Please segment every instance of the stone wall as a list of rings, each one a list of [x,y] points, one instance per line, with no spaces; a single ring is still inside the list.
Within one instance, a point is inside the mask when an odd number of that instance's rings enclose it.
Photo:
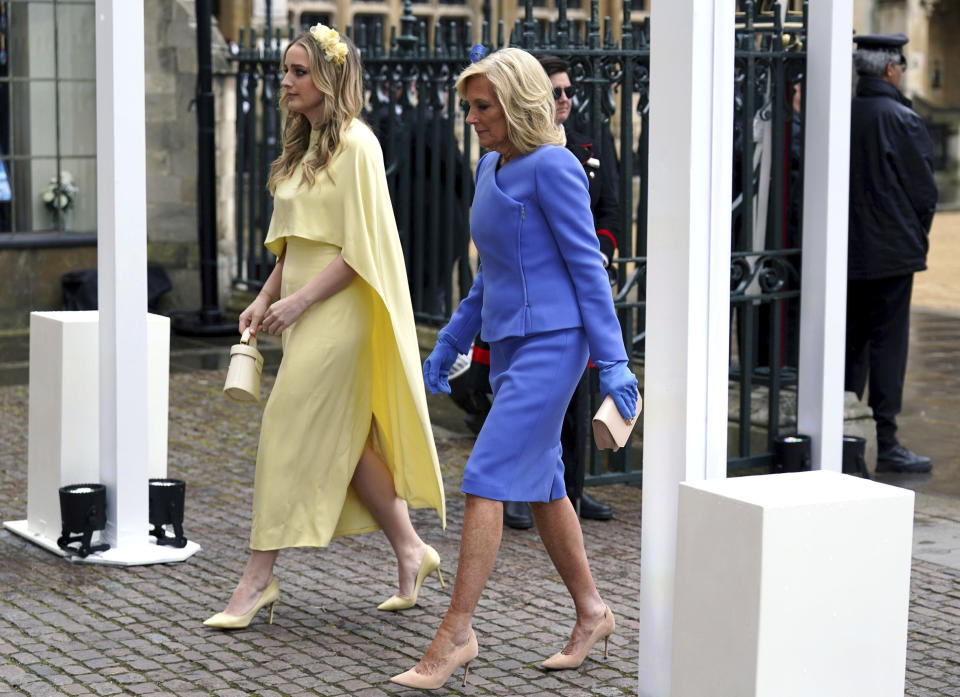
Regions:
[[[30,249],[0,249],[0,278],[4,279],[0,285],[0,334],[10,331],[25,330],[29,325],[29,313],[33,310],[63,310],[61,276],[69,271],[94,268],[97,262],[96,247],[92,246]]]

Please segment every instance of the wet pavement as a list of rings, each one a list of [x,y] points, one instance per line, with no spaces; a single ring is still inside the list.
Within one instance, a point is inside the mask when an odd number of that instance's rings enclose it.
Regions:
[[[933,473],[926,475],[907,475],[885,474],[877,476],[878,480],[912,489],[919,493],[960,498],[960,314],[926,311],[913,311],[911,319],[911,343],[903,402],[903,411],[898,419],[900,440],[907,447],[932,459],[934,464]]]
[[[200,621],[223,607],[245,563],[259,408],[230,403],[221,395],[230,337],[210,340],[174,337],[171,356],[169,475],[189,483],[185,534],[203,550],[184,563],[122,569],[68,563],[4,530],[0,530],[0,695],[289,695],[368,696],[420,694],[388,683],[388,677],[409,667],[426,647],[448,603],[464,509],[458,481],[473,440],[448,397],[428,397],[449,504],[447,529],[442,531],[433,512],[413,511],[414,526],[441,553],[446,590],[429,578],[415,609],[395,614],[377,612],[375,606],[394,591],[395,572],[389,547],[380,533],[335,540],[328,550],[286,550],[276,565],[281,594],[272,626],[263,611],[248,629],[226,634],[201,627]],[[579,670],[546,674],[536,664],[564,645],[574,610],[534,531],[506,530],[494,572],[478,609],[476,625],[481,650],[465,688],[451,678],[443,693],[473,695],[636,695],[636,674],[641,490],[631,485],[597,487],[592,494],[615,507],[613,522],[583,521],[584,539],[601,594],[618,615],[608,659],[595,650]],[[932,475],[882,475],[877,479],[918,491],[905,696],[960,695],[960,331],[960,313],[917,311],[913,315],[905,408],[900,421],[903,443],[935,459]],[[0,485],[1,520],[18,520],[26,516],[27,370],[23,335],[0,337]],[[261,346],[268,357],[263,389],[268,392],[279,357],[278,342],[265,338]]]

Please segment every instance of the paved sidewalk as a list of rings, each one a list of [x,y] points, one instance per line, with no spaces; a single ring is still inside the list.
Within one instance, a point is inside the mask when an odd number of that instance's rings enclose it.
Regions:
[[[389,683],[388,677],[411,666],[425,649],[446,607],[455,570],[464,498],[458,493],[459,473],[473,440],[438,426],[437,435],[449,503],[448,528],[442,532],[435,512],[414,511],[416,529],[441,553],[447,589],[441,590],[435,576],[425,582],[417,608],[397,614],[377,612],[376,605],[395,591],[395,566],[382,533],[338,539],[326,550],[292,550],[281,554],[277,569],[281,595],[271,627],[263,610],[249,629],[228,634],[203,628],[200,621],[223,608],[246,560],[253,467],[259,409],[231,404],[221,396],[223,371],[202,371],[171,376],[170,475],[189,482],[185,534],[204,548],[186,563],[125,569],[70,564],[4,530],[0,532],[0,694],[54,695],[379,695],[418,694]],[[618,625],[606,662],[596,650],[581,670],[545,674],[535,664],[563,647],[574,618],[572,606],[534,531],[505,530],[503,548],[477,614],[476,629],[482,651],[461,694],[627,695],[636,693],[637,617],[636,593],[639,565],[640,489],[622,486],[606,488],[599,495],[616,506],[616,522],[584,522],[584,533],[603,597],[617,613]],[[0,387],[0,514],[6,520],[26,517],[27,386]],[[460,685],[450,679],[451,694]]]
[[[249,629],[228,634],[203,628],[200,621],[223,607],[246,561],[252,479],[259,415],[258,407],[233,405],[221,396],[224,370],[199,370],[171,375],[170,475],[188,481],[186,534],[204,548],[186,563],[125,569],[72,564],[0,529],[0,695],[420,695],[387,682],[390,675],[410,667],[427,645],[448,602],[455,569],[463,506],[458,477],[473,442],[447,398],[429,397],[448,497],[448,528],[442,531],[433,512],[414,511],[416,529],[440,551],[447,588],[442,590],[434,576],[425,583],[417,608],[398,614],[379,613],[374,607],[395,590],[393,557],[381,533],[336,540],[327,550],[292,550],[281,554],[277,569],[281,595],[272,626],[263,610]],[[546,674],[536,664],[563,646],[574,619],[569,600],[534,531],[506,530],[494,574],[478,609],[476,627],[481,649],[465,689],[451,678],[446,693],[473,695],[636,695],[637,633],[641,491],[633,486],[596,488],[595,496],[614,505],[616,519],[607,523],[583,521],[585,541],[601,593],[617,614],[618,625],[606,662],[596,649],[580,670]],[[920,491],[917,502],[906,696],[960,695],[960,503],[930,478],[884,479]],[[0,520],[26,517],[27,386],[0,386]],[[960,408],[935,390],[933,402],[923,402],[924,386],[913,382],[914,396],[904,427],[928,442],[948,442]],[[930,319],[931,352],[915,351],[912,359],[927,367],[945,349],[937,342],[944,325]],[[917,380],[943,381],[943,372],[910,368]],[[953,333],[960,319],[944,318]]]

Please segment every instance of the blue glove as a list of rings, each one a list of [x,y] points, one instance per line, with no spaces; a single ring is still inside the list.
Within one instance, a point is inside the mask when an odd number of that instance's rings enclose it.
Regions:
[[[437,342],[434,349],[423,364],[423,372],[425,385],[432,394],[437,394],[441,392],[449,394],[451,390],[448,380],[449,370],[460,353],[448,335],[441,331],[438,335]]]
[[[599,371],[599,383],[601,394],[611,396],[620,414],[626,419],[631,419],[635,416],[636,406],[639,396],[637,379],[629,369],[627,361],[607,361],[593,360]]]

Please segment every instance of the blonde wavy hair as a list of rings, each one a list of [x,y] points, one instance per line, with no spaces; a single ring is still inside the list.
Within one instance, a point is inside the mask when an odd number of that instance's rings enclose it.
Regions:
[[[353,119],[359,118],[363,105],[363,70],[358,49],[346,36],[340,35],[339,40],[348,47],[343,65],[338,66],[336,61],[326,59],[326,50],[311,32],[307,31],[297,36],[284,51],[282,64],[285,69],[287,54],[292,46],[299,45],[307,51],[310,73],[313,83],[324,96],[318,139],[307,158],[312,125],[305,115],[288,110],[286,92],[282,92],[278,105],[283,115],[282,152],[272,164],[268,181],[268,189],[273,194],[279,182],[291,176],[302,160],[302,179],[312,186],[318,175],[325,170],[340,148],[344,132]]]
[[[555,103],[552,92],[552,85],[539,61],[527,52],[516,48],[503,48],[466,68],[459,76],[456,87],[461,100],[466,98],[467,83],[471,78],[482,75],[489,79],[506,119],[508,140],[522,154],[526,154],[545,144],[563,145],[563,137],[555,122]]]

